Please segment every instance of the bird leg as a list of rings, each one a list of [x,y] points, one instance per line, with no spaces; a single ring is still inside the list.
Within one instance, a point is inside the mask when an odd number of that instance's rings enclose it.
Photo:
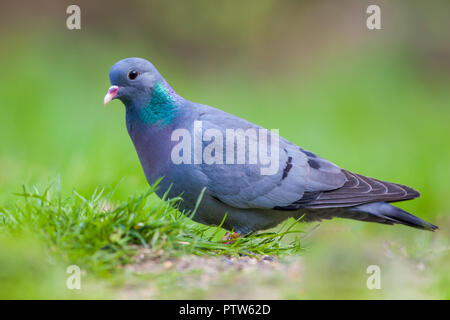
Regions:
[[[225,244],[230,244],[234,243],[235,239],[239,238],[241,235],[239,233],[235,232],[229,233],[231,232],[226,232],[222,239],[222,241],[226,241]]]

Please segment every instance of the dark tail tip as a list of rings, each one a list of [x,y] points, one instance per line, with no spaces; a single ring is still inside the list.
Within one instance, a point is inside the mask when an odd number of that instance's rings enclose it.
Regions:
[[[371,221],[388,224],[401,224],[415,228],[423,230],[434,231],[440,229],[437,226],[423,220],[403,210],[388,203],[384,202],[376,202],[355,207],[356,210],[362,211],[370,214],[374,218],[379,220],[371,220]]]
[[[429,227],[424,229],[431,231],[435,232],[433,231],[438,230],[439,230],[439,227],[430,223],[424,221],[425,223],[429,225]]]
[[[439,229],[437,226],[423,220],[399,208],[392,205],[386,203],[387,207],[382,213],[385,217],[390,219],[393,223],[397,223],[424,230],[433,231]]]

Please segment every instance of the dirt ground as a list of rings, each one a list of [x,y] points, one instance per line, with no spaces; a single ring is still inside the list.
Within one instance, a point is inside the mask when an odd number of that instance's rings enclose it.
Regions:
[[[163,252],[156,252],[143,248],[139,250],[134,263],[124,266],[125,271],[136,276],[118,289],[118,299],[294,299],[320,298],[351,299],[413,299],[444,298],[448,293],[445,288],[449,284],[448,269],[450,265],[449,244],[446,227],[436,233],[418,231],[400,227],[388,228],[375,226],[370,238],[366,234],[362,242],[360,235],[360,225],[337,222],[321,224],[319,228],[313,231],[304,242],[305,250],[301,255],[281,257],[265,256],[256,258],[247,256],[231,257],[220,256],[214,257],[207,257],[187,255],[176,258],[166,259]],[[367,282],[371,274],[367,269],[374,264],[381,269],[381,289],[368,289]]]

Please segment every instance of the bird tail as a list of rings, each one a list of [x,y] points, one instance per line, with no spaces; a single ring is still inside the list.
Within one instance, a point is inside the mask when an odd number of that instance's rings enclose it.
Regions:
[[[312,210],[307,213],[305,217],[306,221],[329,219],[336,217],[351,219],[368,222],[373,222],[391,225],[396,224],[401,224],[419,229],[433,231],[439,228],[438,227],[386,202],[376,202],[350,207],[327,209]]]
[[[438,227],[415,216],[403,210],[388,203],[384,202],[376,202],[357,206],[348,209],[356,212],[360,212],[367,215],[369,219],[371,218],[375,220],[380,219],[382,221],[373,221],[388,224],[401,224],[419,229],[433,231],[439,228]]]

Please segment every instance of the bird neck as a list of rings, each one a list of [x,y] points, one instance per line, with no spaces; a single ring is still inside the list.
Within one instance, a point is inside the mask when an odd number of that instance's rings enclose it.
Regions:
[[[180,106],[182,98],[165,82],[158,82],[153,88],[148,102],[136,107],[127,108],[127,114],[130,120],[135,121],[137,120],[143,124],[148,125],[157,125],[161,127],[171,124],[180,113]]]

